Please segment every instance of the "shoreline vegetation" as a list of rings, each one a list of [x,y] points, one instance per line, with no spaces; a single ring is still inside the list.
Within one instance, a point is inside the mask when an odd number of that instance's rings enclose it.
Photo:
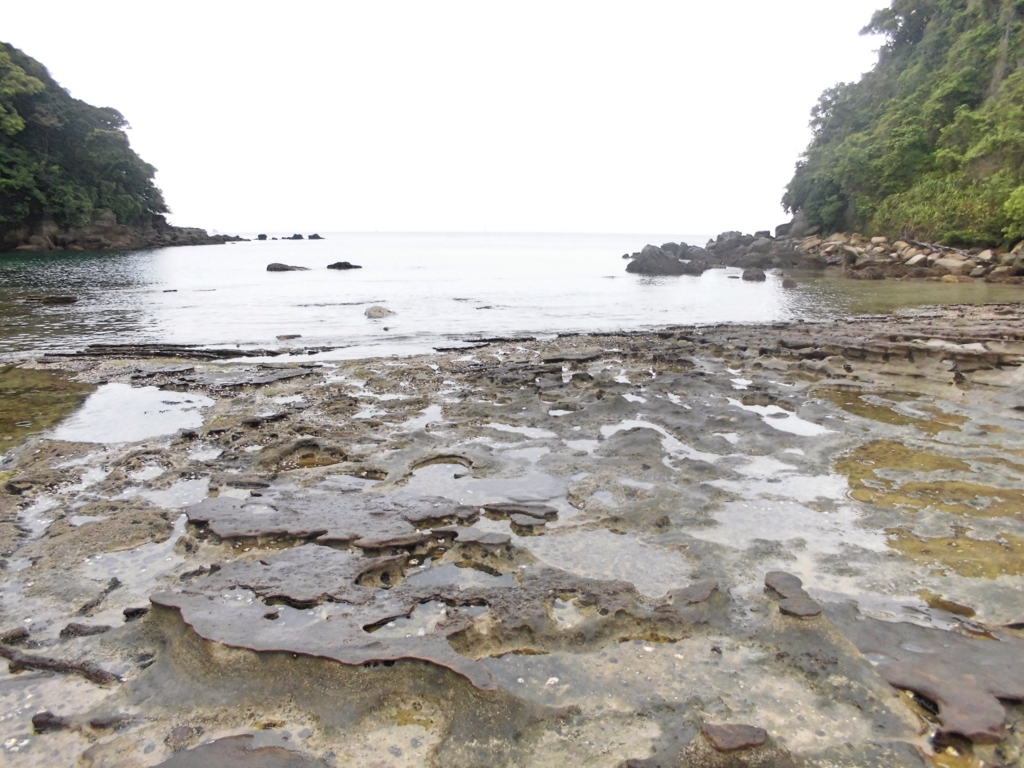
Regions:
[[[153,179],[155,168],[141,159],[131,148],[125,130],[130,126],[116,109],[95,107],[73,98],[53,80],[43,65],[7,43],[0,42],[0,251],[121,250],[186,245],[220,244],[241,238],[209,234],[202,229],[171,226],[166,220],[167,206]]]

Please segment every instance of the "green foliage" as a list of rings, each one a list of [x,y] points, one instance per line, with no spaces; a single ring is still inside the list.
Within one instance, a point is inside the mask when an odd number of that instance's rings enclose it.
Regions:
[[[877,11],[863,32],[885,35],[877,65],[858,82],[839,85],[825,92],[811,113],[812,141],[801,160],[782,200],[788,211],[803,210],[812,222],[828,230],[858,229],[865,232],[990,246],[1021,235],[1021,209],[1010,202],[1024,181],[1024,0],[893,0],[890,7]]]
[[[1006,237],[1012,240],[1024,239],[1024,186],[1019,186],[1009,195],[1004,207],[1004,211],[1009,221],[1005,231]]]
[[[131,148],[124,129],[128,127],[124,117],[115,109],[95,107],[73,98],[52,79],[42,65],[11,46],[0,42],[0,239],[8,231],[49,219],[64,227],[85,225],[100,211],[112,210],[120,223],[132,225],[146,223],[167,210],[160,190],[153,184],[154,168],[140,159]]]

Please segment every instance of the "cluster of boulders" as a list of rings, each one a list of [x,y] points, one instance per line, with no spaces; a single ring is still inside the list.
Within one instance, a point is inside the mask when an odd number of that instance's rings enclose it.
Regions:
[[[841,266],[846,276],[855,279],[875,280],[889,278],[929,278],[946,282],[970,282],[977,279],[993,282],[1021,283],[1024,275],[1024,242],[1020,243],[1010,252],[977,248],[966,250],[908,240],[897,240],[893,242],[882,236],[866,238],[858,234],[837,233],[825,238],[810,236],[800,241],[799,249],[816,255],[827,264]]]
[[[272,272],[301,271],[309,271],[307,267],[289,265],[281,263],[272,263],[267,266],[267,271]],[[339,270],[345,270],[362,269],[362,266],[353,264],[347,261],[340,261],[328,265],[326,269]]]
[[[1024,241],[1009,252],[980,248],[965,250],[907,240],[890,241],[884,237],[865,238],[859,234],[836,233],[826,237],[815,235],[797,238],[786,235],[774,237],[766,230],[752,235],[731,231],[720,234],[703,247],[671,242],[661,246],[647,245],[639,252],[622,256],[630,260],[626,272],[647,275],[699,275],[708,269],[719,267],[737,267],[745,270],[744,279],[756,279],[761,270],[810,269],[837,268],[850,279],[927,278],[949,282],[974,281],[1021,283],[1024,279]]]
[[[308,238],[304,238],[302,234],[296,233],[291,236],[281,238],[283,240],[301,240],[305,239],[312,240],[324,240],[325,238],[316,233],[309,235]],[[279,238],[273,237],[268,238],[268,234],[262,233],[257,235],[257,241],[278,240]]]
[[[64,229],[51,221],[44,221],[33,226],[7,232],[0,244],[0,251],[42,252],[68,250],[73,251],[122,250],[175,246],[219,244],[243,241],[242,237],[223,235],[210,235],[204,230],[197,228],[176,227],[169,224],[163,216],[154,216],[152,221],[143,225],[129,226],[118,223],[116,215],[108,210],[96,215],[88,226]]]

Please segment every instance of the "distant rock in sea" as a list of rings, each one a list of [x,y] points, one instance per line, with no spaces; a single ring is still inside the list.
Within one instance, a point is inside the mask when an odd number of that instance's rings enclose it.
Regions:
[[[341,261],[333,263],[327,266],[328,269],[341,270],[362,269],[362,265],[354,265],[347,261]]]
[[[366,309],[364,314],[367,318],[374,319],[380,319],[395,314],[394,312],[382,306],[376,305]]]
[[[308,240],[321,240],[326,239],[315,233],[313,234],[308,236]]]
[[[260,241],[266,241],[269,237],[265,234],[258,234],[257,236],[257,240]]]
[[[272,263],[267,266],[267,272],[307,271],[309,270],[305,267],[288,265],[281,263]]]
[[[287,240],[302,240],[304,239],[303,235],[296,233],[289,237],[284,237],[280,239]]]

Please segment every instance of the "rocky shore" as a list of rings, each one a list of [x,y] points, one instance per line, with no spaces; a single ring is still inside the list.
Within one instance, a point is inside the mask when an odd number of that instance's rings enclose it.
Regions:
[[[0,750],[10,766],[364,765],[831,766],[1018,765],[1024,744],[1024,534],[1021,306],[923,309],[844,322],[667,328],[655,333],[499,339],[421,357],[323,363],[221,361],[185,347],[171,360],[82,354],[0,369],[6,408],[0,466],[0,653],[10,668],[0,671]]]
[[[629,261],[627,272],[652,275],[701,274],[708,269],[724,266],[748,269],[814,270],[831,269],[840,271],[844,277],[860,280],[905,279],[922,279],[947,282],[967,282],[977,280],[993,283],[1019,284],[1024,282],[1024,242],[1019,243],[1010,251],[977,248],[964,250],[941,245],[901,240],[891,242],[885,237],[866,238],[856,233],[835,233],[826,237],[811,235],[801,238],[782,235],[775,237],[766,231],[752,235],[726,231],[702,247],[679,243],[668,243],[658,246],[648,245],[641,252],[624,255]]]
[[[178,227],[168,224],[163,216],[155,216],[150,224],[143,226],[128,226],[118,223],[115,215],[108,211],[97,215],[89,225],[80,228],[62,229],[52,222],[43,222],[31,228],[27,227],[8,232],[0,243],[0,252],[7,251],[31,252],[128,250],[176,246],[221,244],[244,241],[240,236],[210,235],[203,229]]]

